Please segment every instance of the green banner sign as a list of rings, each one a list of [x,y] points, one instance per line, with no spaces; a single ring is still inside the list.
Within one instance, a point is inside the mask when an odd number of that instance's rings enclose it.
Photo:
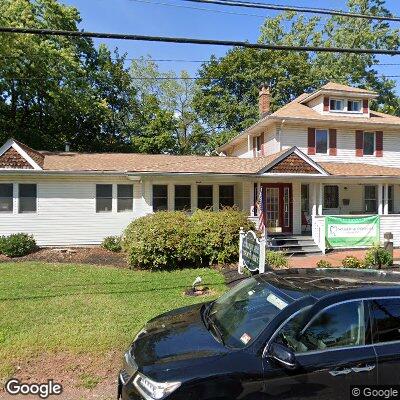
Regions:
[[[374,215],[372,216],[353,217],[331,216],[325,217],[325,229],[326,247],[331,249],[338,248],[345,248],[368,247],[373,245],[379,243],[380,225],[380,219],[378,215]]]

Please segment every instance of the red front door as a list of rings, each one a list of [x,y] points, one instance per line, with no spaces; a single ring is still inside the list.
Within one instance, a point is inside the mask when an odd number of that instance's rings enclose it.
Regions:
[[[262,188],[265,201],[265,212],[267,229],[269,233],[291,233],[293,228],[293,209],[292,188],[292,184],[287,184],[281,183],[271,184],[262,184]]]

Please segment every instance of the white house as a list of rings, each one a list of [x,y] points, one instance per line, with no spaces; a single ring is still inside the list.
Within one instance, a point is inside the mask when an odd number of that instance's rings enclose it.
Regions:
[[[269,233],[275,235],[297,235],[309,231],[319,247],[324,250],[324,216],[329,215],[379,215],[381,239],[385,231],[393,232],[396,246],[400,246],[400,118],[370,110],[369,103],[378,96],[375,92],[329,83],[316,92],[302,95],[274,113],[269,113],[270,91],[264,87],[260,91],[260,120],[220,148],[218,157],[129,154],[97,154],[36,151],[10,138],[0,149],[0,235],[26,231],[34,235],[39,245],[98,245],[105,236],[121,234],[131,220],[157,210],[193,210],[212,206],[215,211],[226,205],[235,205],[248,212],[250,218],[258,219],[256,203],[260,189],[264,192],[266,221]]]

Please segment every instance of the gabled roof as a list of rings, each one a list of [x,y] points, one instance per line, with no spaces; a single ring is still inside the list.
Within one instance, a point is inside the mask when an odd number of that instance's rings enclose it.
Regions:
[[[43,166],[44,159],[45,159],[44,155],[39,152],[34,150],[22,143],[16,140],[11,138],[0,148],[0,169],[26,169],[41,170]]]

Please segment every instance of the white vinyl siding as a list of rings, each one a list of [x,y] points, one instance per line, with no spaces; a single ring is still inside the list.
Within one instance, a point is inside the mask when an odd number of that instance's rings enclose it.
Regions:
[[[338,128],[333,123],[331,127],[337,129],[337,156],[329,156],[329,154],[318,154],[309,156],[314,160],[318,162],[329,162],[364,163],[378,165],[389,166],[399,168],[400,164],[400,128],[397,132],[393,130],[389,131],[382,128],[374,128],[374,129],[383,131],[383,157],[377,157],[374,155],[367,155],[360,157],[355,157],[355,142],[356,128]],[[308,151],[308,127],[285,124],[282,130],[281,138],[282,144],[282,150],[296,146],[307,155]],[[374,130],[368,127],[369,132]]]

